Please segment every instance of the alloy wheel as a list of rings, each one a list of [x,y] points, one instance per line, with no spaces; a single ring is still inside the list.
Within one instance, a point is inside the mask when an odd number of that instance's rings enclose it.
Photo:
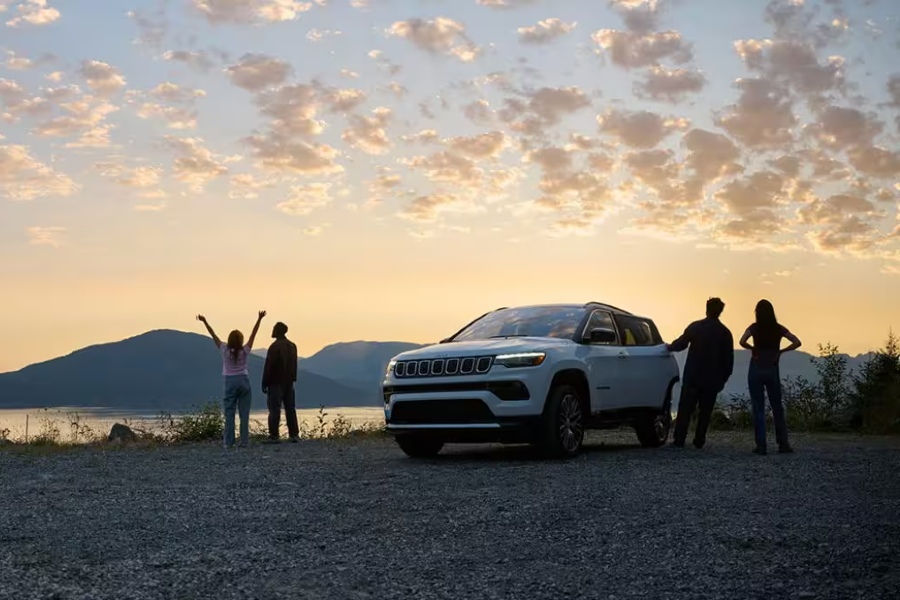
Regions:
[[[561,400],[559,414],[559,422],[560,442],[564,450],[569,453],[576,452],[584,436],[584,430],[582,420],[582,412],[578,398],[573,394],[565,394]]]

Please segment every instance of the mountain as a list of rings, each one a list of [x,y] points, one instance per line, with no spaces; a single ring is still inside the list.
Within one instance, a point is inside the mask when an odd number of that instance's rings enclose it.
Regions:
[[[819,379],[816,367],[812,360],[814,356],[799,350],[783,354],[780,361],[780,370],[782,379],[798,377],[803,377],[813,383]],[[750,360],[750,352],[739,348],[735,353],[735,360],[733,374],[727,383],[723,393],[726,397],[730,395],[748,396],[746,377]],[[853,356],[845,355],[849,369],[855,372],[870,358],[871,354]],[[688,350],[675,355],[681,369],[683,369]]]
[[[311,356],[298,361],[301,369],[329,378],[342,381],[349,385],[377,392],[388,363],[396,354],[421,347],[425,345],[405,342],[389,341],[385,342],[355,341],[329,345]]]
[[[192,408],[207,401],[219,401],[222,393],[221,360],[219,353],[209,338],[201,335],[170,330],[156,330],[117,342],[87,347],[65,356],[29,366],[15,372],[0,374],[0,408],[97,407],[131,410],[174,411]],[[297,392],[298,407],[315,408],[323,404],[331,407],[358,406],[379,406],[378,394],[303,370],[298,373]],[[253,405],[256,410],[266,405],[259,387],[264,359],[251,355],[248,367],[253,393]]]

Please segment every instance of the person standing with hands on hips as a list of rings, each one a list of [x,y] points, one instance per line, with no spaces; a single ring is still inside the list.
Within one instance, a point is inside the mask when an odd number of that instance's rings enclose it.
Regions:
[[[235,442],[235,412],[238,412],[240,419],[240,447],[247,447],[249,440],[249,419],[252,395],[247,366],[253,344],[262,320],[266,315],[266,311],[260,311],[246,346],[242,332],[238,330],[231,331],[226,343],[222,343],[203,314],[196,316],[205,326],[221,354],[222,360],[222,375],[224,379],[224,394],[223,401],[225,416],[224,445],[226,449],[233,447]]]
[[[778,322],[772,303],[762,298],[757,304],[755,310],[755,321],[746,330],[740,340],[741,347],[751,351],[751,358],[748,370],[748,388],[751,399],[755,436],[755,446],[753,453],[763,455],[767,454],[765,397],[767,396],[772,409],[776,438],[780,453],[792,453],[794,449],[789,445],[785,411],[782,399],[782,387],[779,364],[781,355],[786,352],[792,351],[802,346],[799,338]],[[782,350],[781,339],[788,339],[791,344]],[[752,337],[753,345],[748,343]]]

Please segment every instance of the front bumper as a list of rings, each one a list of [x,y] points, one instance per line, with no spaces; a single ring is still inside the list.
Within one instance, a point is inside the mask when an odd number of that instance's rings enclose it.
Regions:
[[[428,378],[415,380],[387,378],[382,387],[387,432],[396,435],[414,434],[439,437],[447,442],[524,442],[532,440],[540,425],[547,390],[544,375],[537,370],[504,370],[479,377]]]

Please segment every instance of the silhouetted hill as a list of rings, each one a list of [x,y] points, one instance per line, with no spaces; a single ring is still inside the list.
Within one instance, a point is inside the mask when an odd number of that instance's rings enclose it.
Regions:
[[[221,357],[208,336],[169,330],[157,330],[117,342],[87,347],[65,356],[29,366],[15,372],[0,374],[0,408],[70,407],[100,407],[130,410],[179,410],[191,408],[210,400],[220,400],[222,392]],[[345,385],[314,373],[302,371],[298,374],[297,395],[298,407],[378,405],[378,397],[349,385]],[[250,356],[249,371],[254,396],[253,409],[261,409],[266,406],[260,388],[263,359],[257,356]]]
[[[377,395],[378,386],[381,382],[388,362],[395,356],[405,351],[422,347],[422,344],[392,341],[385,342],[355,341],[332,344],[309,357],[299,361],[300,367],[305,370],[326,377],[339,380],[367,390],[374,389]]]
[[[782,379],[797,377],[803,377],[812,382],[817,382],[819,378],[815,365],[812,361],[813,356],[801,350],[783,354],[780,363],[780,370]],[[748,396],[746,377],[750,360],[750,352],[739,348],[735,353],[735,363],[733,375],[727,383],[723,394],[728,395],[732,394]],[[872,355],[868,354],[851,356],[844,354],[848,361],[848,367],[855,371]],[[687,351],[676,354],[676,358],[681,368],[683,369]]]

